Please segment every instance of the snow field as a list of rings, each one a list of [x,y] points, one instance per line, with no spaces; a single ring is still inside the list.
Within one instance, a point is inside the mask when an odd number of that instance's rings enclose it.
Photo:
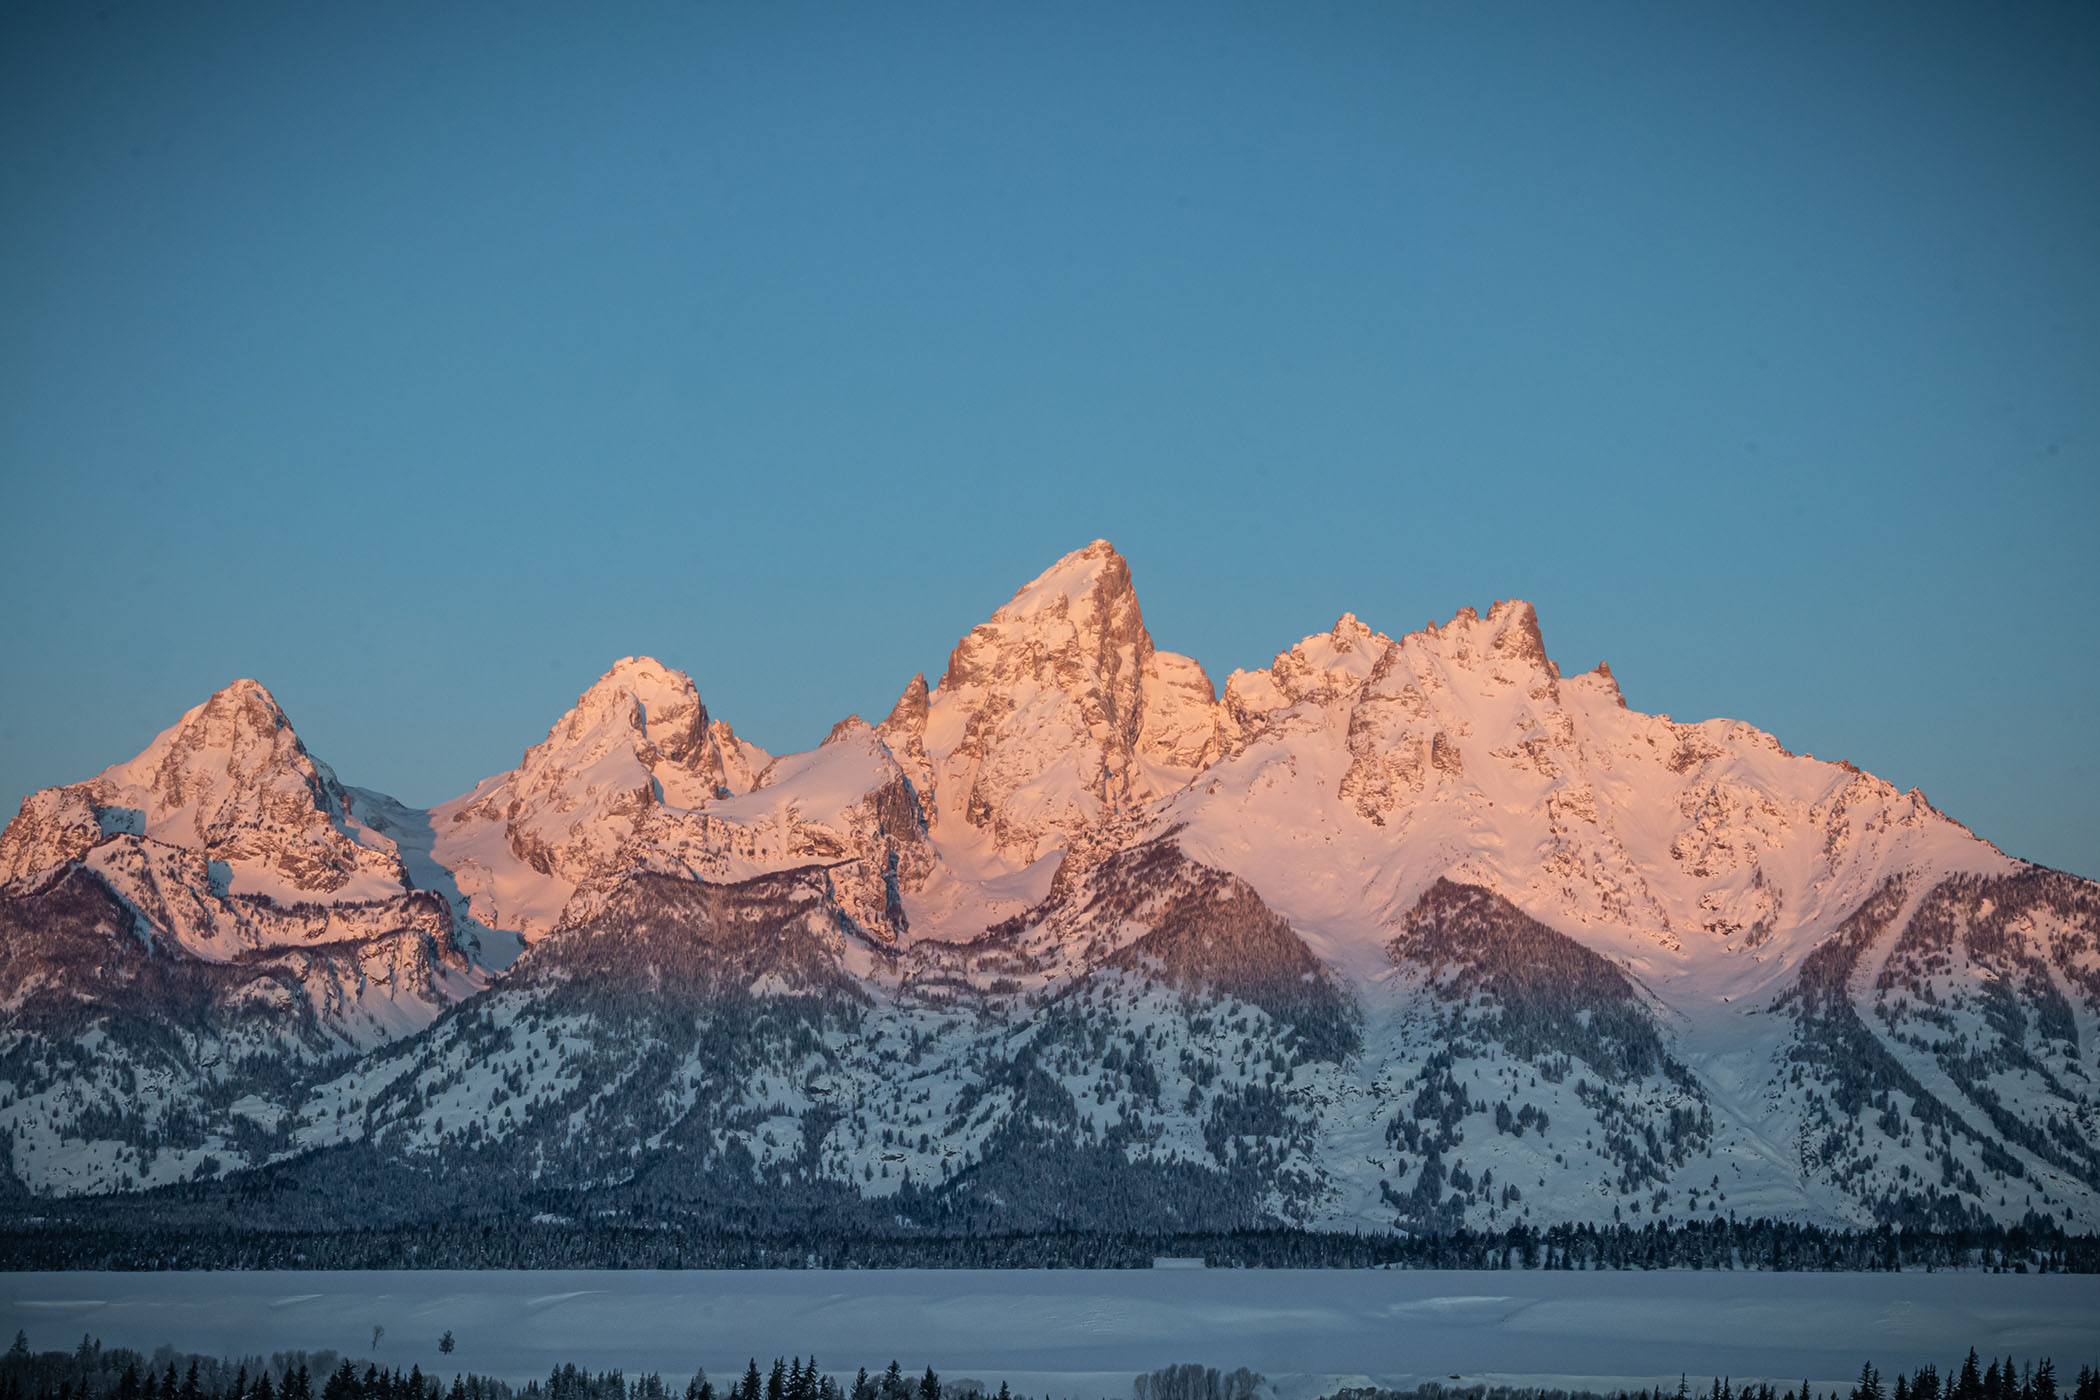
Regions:
[[[1429,1271],[901,1271],[14,1274],[0,1276],[0,1328],[26,1330],[34,1347],[70,1346],[85,1332],[108,1344],[240,1355],[331,1348],[356,1360],[433,1372],[476,1371],[522,1383],[565,1361],[596,1369],[735,1376],[748,1358],[815,1353],[828,1371],[878,1370],[889,1361],[1062,1397],[1127,1396],[1133,1374],[1183,1360],[1263,1372],[1282,1400],[1325,1394],[1352,1376],[1392,1386],[1427,1379],[1566,1385],[1675,1384],[1679,1373],[1843,1387],[1869,1358],[1887,1373],[1932,1361],[1947,1371],[1967,1350],[2056,1359],[2061,1374],[2100,1356],[2100,1278],[2072,1275],[1453,1272]],[[458,1351],[440,1357],[435,1342],[450,1329]]]

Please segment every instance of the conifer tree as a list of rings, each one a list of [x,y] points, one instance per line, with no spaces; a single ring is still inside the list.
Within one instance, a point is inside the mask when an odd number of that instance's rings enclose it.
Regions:
[[[1979,1360],[1976,1350],[1972,1347],[1960,1369],[1952,1400],[1981,1400],[1984,1394],[1983,1384],[1978,1367]]]

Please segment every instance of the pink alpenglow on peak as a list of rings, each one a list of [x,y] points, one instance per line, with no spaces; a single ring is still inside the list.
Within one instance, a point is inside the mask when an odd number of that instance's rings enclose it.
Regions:
[[[1630,709],[1609,666],[1564,677],[1529,602],[1509,599],[1394,637],[1349,613],[1217,689],[1196,661],[1155,647],[1124,557],[1100,540],[1059,560],[958,641],[937,686],[915,674],[878,725],[848,715],[806,751],[771,756],[710,715],[690,677],[645,657],[617,661],[512,769],[425,813],[336,780],[253,681],[216,694],[127,764],[30,797],[0,839],[0,1003],[27,1045],[15,1064],[94,1063],[86,1078],[25,1077],[0,1113],[29,1192],[120,1192],[357,1143],[389,1162],[464,1180],[491,1162],[532,1161],[536,1190],[700,1174],[762,1191],[785,1170],[879,1213],[904,1183],[1022,1228],[1044,1225],[1008,1187],[1034,1178],[1011,1155],[1078,1152],[1150,1183],[1072,1209],[1170,1197],[1198,1172],[1251,1220],[1324,1228],[1436,1230],[1737,1212],[1850,1224],[2050,1217],[2100,1226],[2100,1095],[2100,888],[2011,859],[1924,801],[1848,764],[1818,761],[1737,720],[1685,724]],[[181,973],[187,1047],[151,1064],[125,1047],[162,1044],[171,1006],[135,990]],[[293,1064],[229,1094],[227,1064]],[[125,1115],[137,1084],[160,1085],[140,1121]]]
[[[333,772],[310,756],[272,695],[257,681],[242,678],[217,692],[160,735],[142,753],[86,781],[32,795],[0,839],[0,882],[25,881],[84,854],[106,837],[127,836],[199,853],[224,868],[228,889],[285,900],[360,900],[399,895],[405,875],[390,843],[377,839],[357,821]]]
[[[985,842],[1002,860],[1026,866],[1074,836],[1124,817],[1186,781],[1214,752],[1216,724],[1213,687],[1199,665],[1189,658],[1157,652],[1144,623],[1127,562],[1104,540],[1062,558],[956,644],[939,687],[930,694],[921,742],[927,756],[932,804],[944,837]]]

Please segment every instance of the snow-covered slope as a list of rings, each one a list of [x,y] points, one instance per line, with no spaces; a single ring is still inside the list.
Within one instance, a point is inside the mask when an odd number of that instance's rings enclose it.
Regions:
[[[1228,756],[1169,806],[1191,852],[1248,876],[1306,920],[1334,923],[1341,941],[1351,921],[1384,925],[1437,877],[1464,877],[1613,950],[1650,978],[1697,981],[1705,993],[1737,996],[1767,982],[1898,869],[2010,871],[2016,864],[1926,803],[1854,768],[1788,753],[1773,737],[1735,720],[1686,725],[1629,710],[1607,668],[1569,678],[1547,657],[1531,605],[1509,602],[1392,640],[1346,615],[1329,633],[1307,638],[1262,672],[1233,674],[1226,686]],[[1295,858],[1315,844],[1325,849],[1316,861]]]
[[[213,695],[133,759],[86,782],[32,794],[0,839],[0,1078],[7,1085],[1,1111],[16,1173],[45,1191],[101,1191],[148,1185],[240,1165],[268,1154],[307,1077],[429,1024],[443,1008],[487,986],[439,898],[415,888],[395,842],[359,813],[365,799],[308,754],[272,696],[246,679]]]
[[[625,869],[634,839],[662,813],[702,807],[718,797],[749,790],[769,756],[711,720],[690,678],[647,657],[621,660],[585,692],[541,743],[526,751],[517,769],[495,776],[431,812],[432,859],[451,873],[471,917],[486,927],[512,930],[531,940],[551,929],[579,884]]]
[[[353,814],[335,774],[308,754],[270,693],[253,680],[239,680],[190,711],[134,758],[83,783],[45,790],[25,799],[21,812],[0,836],[0,883],[16,884],[85,854],[111,838],[196,852],[223,868],[219,876],[227,893],[263,895],[277,902],[367,900],[401,894],[404,872],[389,843],[374,839]]]
[[[1923,800],[1729,719],[1686,725],[1631,709],[1608,668],[1564,677],[1528,603],[1508,601],[1394,638],[1350,616],[1216,690],[1197,664],[1154,647],[1125,560],[1100,540],[1060,560],[958,642],[937,687],[916,676],[879,725],[848,717],[812,751],[771,758],[710,718],[691,679],[645,658],[618,662],[514,769],[425,814],[334,780],[240,687],[184,720],[218,738],[157,748],[89,783],[33,796],[0,844],[16,924],[123,944],[108,898],[195,957],[283,945],[289,925],[249,891],[320,889],[303,918],[347,920],[377,892],[410,890],[477,957],[458,977],[488,984],[411,1040],[376,1036],[278,1095],[274,1132],[217,1155],[222,1169],[351,1143],[440,1181],[584,1191],[764,1225],[902,1218],[934,1229],[1259,1223],[1395,1229],[1760,1213],[1830,1222],[2100,1221],[2100,889],[2011,859]],[[16,1115],[15,1170],[34,1191],[106,1190],[124,1178],[59,1174],[65,1122]],[[174,752],[228,754],[163,778]],[[46,959],[52,988],[82,984]]]
[[[842,721],[816,750],[775,759],[709,717],[691,678],[645,657],[617,662],[513,769],[430,812],[431,856],[459,893],[459,915],[479,927],[509,931],[531,942],[586,914],[620,878],[637,869],[720,883],[813,864],[835,866],[843,900],[865,927],[893,940],[906,926],[899,888],[925,883],[935,863],[913,787],[875,730],[855,717]]]

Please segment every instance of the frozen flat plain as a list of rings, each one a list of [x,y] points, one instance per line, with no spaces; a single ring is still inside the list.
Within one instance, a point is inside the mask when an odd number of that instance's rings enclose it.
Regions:
[[[512,1271],[0,1274],[0,1336],[24,1328],[37,1349],[72,1346],[87,1332],[110,1344],[234,1355],[331,1348],[357,1360],[441,1373],[476,1371],[523,1382],[562,1362],[688,1377],[696,1366],[732,1379],[749,1359],[815,1352],[827,1370],[879,1369],[889,1361],[1061,1396],[1127,1396],[1134,1373],[1185,1360],[1262,1371],[1285,1399],[1329,1392],[1337,1382],[1396,1384],[1457,1374],[1471,1381],[1611,1387],[1707,1376],[1848,1385],[1868,1358],[1887,1373],[1931,1361],[1947,1369],[1973,1344],[1987,1355],[2054,1356],[2062,1374],[2100,1359],[2100,1277],[1957,1273],[1535,1272],[1192,1270],[1113,1271]],[[457,1352],[440,1357],[436,1341],[446,1329],[457,1334]]]

